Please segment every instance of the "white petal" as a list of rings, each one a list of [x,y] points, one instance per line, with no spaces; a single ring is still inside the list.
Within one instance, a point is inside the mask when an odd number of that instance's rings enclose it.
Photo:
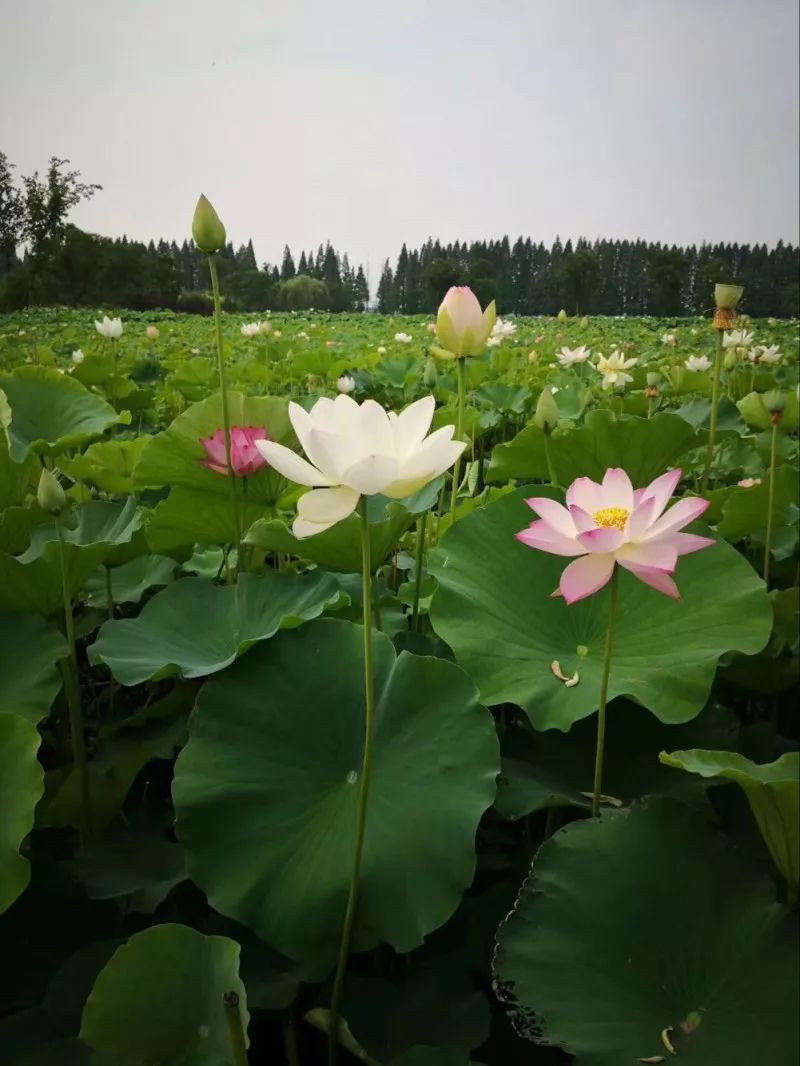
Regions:
[[[298,484],[313,486],[329,486],[336,483],[294,452],[277,442],[266,440],[259,440],[254,442],[261,455],[265,458],[270,465],[286,478]]]
[[[401,461],[422,443],[430,427],[435,408],[435,398],[431,395],[422,398],[408,406],[397,416],[390,415],[397,457]]]
[[[342,483],[363,494],[370,495],[382,493],[387,486],[397,479],[398,464],[394,456],[380,455],[370,455],[362,458],[344,471],[341,479]]]
[[[355,509],[359,500],[359,493],[345,486],[315,489],[300,497],[297,504],[297,512],[298,520],[319,527],[315,532],[320,532],[349,516]]]
[[[383,407],[375,401],[368,399],[363,402],[359,409],[359,424],[360,438],[362,443],[361,456],[375,454],[386,456],[394,454],[394,437],[387,413]]]

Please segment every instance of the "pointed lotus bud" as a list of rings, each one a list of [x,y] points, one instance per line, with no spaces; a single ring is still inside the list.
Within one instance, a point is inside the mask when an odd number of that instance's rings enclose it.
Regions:
[[[726,349],[723,361],[724,368],[727,370],[731,370],[736,367],[739,360],[738,352],[734,347]]]
[[[589,321],[588,316],[583,316],[580,321],[580,324],[583,329],[587,328],[589,324]]]
[[[67,507],[67,498],[56,476],[48,468],[43,468],[41,473],[37,491],[37,500],[42,509],[54,515],[60,514]]]
[[[483,352],[496,320],[495,304],[493,300],[482,312],[478,299],[469,287],[452,286],[448,291],[438,309],[436,329],[440,348],[433,347],[429,350],[437,358],[443,359],[478,355]]]
[[[567,320],[568,316],[566,310],[562,308],[557,315],[557,320],[562,322]]]
[[[192,225],[192,232],[195,243],[200,250],[209,254],[215,253],[225,245],[226,235],[225,228],[213,207],[206,197],[201,194],[196,205]]]
[[[534,422],[538,428],[548,435],[559,425],[560,413],[552,392],[548,387],[541,392],[537,402],[534,418]]]

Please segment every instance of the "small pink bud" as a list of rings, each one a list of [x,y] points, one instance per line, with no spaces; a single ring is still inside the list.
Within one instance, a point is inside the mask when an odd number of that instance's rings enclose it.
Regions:
[[[231,454],[231,470],[236,477],[247,477],[266,465],[266,461],[255,446],[255,441],[269,439],[264,427],[243,427],[233,426],[230,432]],[[227,476],[224,429],[220,428],[209,438],[201,438],[200,442],[209,458],[200,461],[202,465],[219,474]]]

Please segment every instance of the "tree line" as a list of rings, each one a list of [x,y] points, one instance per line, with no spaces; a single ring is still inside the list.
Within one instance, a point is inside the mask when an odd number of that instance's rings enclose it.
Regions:
[[[430,238],[421,248],[410,250],[404,244],[393,270],[386,260],[377,287],[377,309],[384,313],[432,312],[451,285],[468,284],[485,304],[494,298],[501,313],[556,314],[562,308],[577,314],[682,316],[702,314],[709,307],[715,282],[735,280],[744,286],[747,312],[754,316],[792,317],[800,314],[800,249],[780,242],[771,250],[765,245],[718,244],[682,247],[632,240],[557,240],[549,247],[520,236],[512,245],[507,236],[497,240],[443,244]]]
[[[575,314],[684,316],[700,314],[708,308],[715,282],[736,280],[745,287],[746,310],[755,317],[800,315],[800,248],[780,242],[770,250],[763,244],[704,244],[681,247],[637,240],[556,240],[549,246],[520,236],[513,244],[504,236],[499,240],[448,243],[430,239],[417,250],[403,245],[393,269],[386,259],[377,288],[375,307],[382,313],[432,313],[450,285],[470,285],[484,305],[494,298],[502,314],[556,314],[562,307]],[[11,162],[0,152],[0,312],[33,305],[109,306],[144,310],[159,308],[211,313],[207,262],[191,240],[146,242],[88,234],[67,222],[70,209],[102,188],[83,181],[79,171],[69,169],[69,161],[52,157],[43,177],[37,172],[16,182]],[[266,309],[360,311],[371,307],[368,283],[362,266],[354,267],[328,243],[295,258],[287,245],[280,264],[258,263],[251,239],[236,249],[229,243],[218,256],[220,284],[227,309],[258,312]]]

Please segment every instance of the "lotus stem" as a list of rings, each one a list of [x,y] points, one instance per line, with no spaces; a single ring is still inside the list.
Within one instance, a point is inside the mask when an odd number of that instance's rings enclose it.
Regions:
[[[721,329],[716,329],[716,349],[711,402],[709,429],[709,436],[704,473],[701,488],[701,494],[705,494],[708,490],[709,479],[714,457],[714,452],[718,415],[718,408],[720,393],[721,374],[723,362],[723,340],[724,334]]]
[[[419,605],[425,544],[427,517],[429,512],[425,511],[417,522],[417,540],[415,556],[415,579],[412,612],[411,627],[412,631],[419,631]]]
[[[554,467],[552,461],[550,443],[550,434],[546,429],[543,434],[544,438],[544,448],[549,481],[552,486],[556,486],[557,484]]]
[[[246,1040],[239,1006],[240,1002],[238,994],[232,990],[224,993],[222,998],[229,1038],[230,1046],[233,1058],[233,1066],[248,1066],[248,1056],[246,1048]]]
[[[81,801],[81,835],[85,841],[93,835],[93,820],[91,792],[79,682],[79,677],[74,622],[67,570],[66,552],[60,520],[57,516],[55,522],[58,540],[65,628],[68,647],[68,660],[63,669],[63,673],[68,709],[70,733],[74,769],[77,776]]]
[[[601,797],[606,727],[606,712],[613,644],[613,635],[618,595],[618,568],[616,564],[610,583],[610,600],[604,654],[598,715],[596,749],[592,803],[592,817],[598,817]]]
[[[465,357],[457,357],[456,362],[457,386],[458,391],[456,428],[455,437],[460,442],[463,438],[463,431],[466,395],[466,378]],[[454,522],[458,490],[460,481],[461,461],[461,455],[456,460],[453,470],[453,476],[450,513],[451,526]]]
[[[359,505],[361,524],[364,676],[365,710],[363,753],[356,813],[356,827],[352,869],[331,1000],[328,1034],[328,1066],[336,1066],[338,1059],[342,993],[357,905],[360,871],[364,841],[374,739],[374,679],[372,649],[372,625],[371,608],[372,592],[369,525],[366,508],[366,498],[362,496]]]
[[[286,1058],[287,1066],[300,1066],[300,1057],[296,1030],[293,1017],[289,1015],[284,1022],[283,1029],[284,1048]]]
[[[113,595],[111,568],[107,566],[105,568],[106,585],[107,607],[108,620],[112,621],[115,616],[115,606]],[[113,674],[110,674],[109,683],[108,721],[113,721],[115,709],[115,699],[116,683]]]
[[[764,582],[768,585],[770,575],[771,557],[771,548],[774,520],[773,516],[775,487],[775,476],[777,449],[777,436],[778,422],[773,416],[771,437],[769,475],[767,517],[763,578]]]
[[[224,357],[221,314],[221,301],[216,262],[213,254],[209,254],[208,258],[213,296],[216,339],[218,362],[218,369],[222,406],[223,427],[225,446],[226,465],[233,525],[235,531],[237,555],[240,549],[242,533],[235,479],[231,459],[231,427],[228,400],[227,380]],[[229,567],[228,572],[229,581],[231,579],[231,571]]]

